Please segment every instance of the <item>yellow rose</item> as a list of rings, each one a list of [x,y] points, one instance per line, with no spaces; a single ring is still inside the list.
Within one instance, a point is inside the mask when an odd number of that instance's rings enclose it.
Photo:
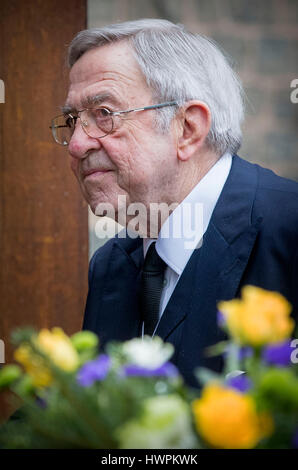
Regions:
[[[234,339],[241,344],[249,345],[258,347],[270,343],[275,343],[283,341],[290,336],[294,328],[294,320],[290,317],[291,305],[280,293],[268,291],[252,286],[247,286],[242,289],[242,299],[236,299],[229,301],[220,302],[217,307],[223,315],[226,321],[228,330]]]
[[[61,328],[56,327],[52,329],[52,332],[46,329],[42,329],[39,333],[37,339],[37,344],[52,360],[57,366],[64,370],[69,371],[75,370],[79,364],[79,360],[78,355],[69,337],[65,334]]]
[[[61,328],[53,328],[52,331],[46,329],[42,329],[34,340],[35,345],[52,360],[55,365],[64,370],[69,371],[75,370],[79,364],[79,358],[77,353],[71,342],[70,338],[65,334]],[[25,344],[21,344],[19,348],[15,351],[14,356],[17,361],[23,365],[27,373],[32,377],[34,385],[38,387],[47,387],[52,381],[52,375],[48,368],[45,364],[43,358],[34,353],[29,345]]]
[[[212,446],[216,448],[231,449],[238,449],[253,448],[257,445],[261,438],[271,434],[273,430],[273,422],[270,416],[267,414],[258,415],[252,397],[243,394],[231,388],[225,387],[219,384],[213,383],[204,388],[201,398],[194,401],[192,405],[195,419],[195,423],[199,434]]]

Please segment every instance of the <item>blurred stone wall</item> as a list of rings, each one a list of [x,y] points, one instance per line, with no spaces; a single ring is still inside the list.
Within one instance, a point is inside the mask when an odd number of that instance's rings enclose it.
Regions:
[[[111,23],[142,18],[164,18],[176,22],[182,22],[191,30],[211,37],[227,52],[242,80],[247,96],[247,106],[246,119],[243,128],[243,144],[238,154],[248,160],[270,168],[280,175],[298,180],[298,152],[297,141],[298,103],[291,103],[292,91],[291,82],[298,77],[298,0],[120,0],[88,0],[88,27],[95,27]]]

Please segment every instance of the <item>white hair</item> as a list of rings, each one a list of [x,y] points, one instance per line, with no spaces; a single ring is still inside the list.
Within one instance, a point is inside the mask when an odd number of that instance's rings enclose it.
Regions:
[[[177,101],[180,106],[188,100],[198,99],[202,101],[209,107],[212,119],[211,126],[207,139],[207,144],[220,155],[228,151],[232,153],[237,152],[241,144],[242,133],[241,128],[244,112],[244,94],[239,78],[232,69],[227,58],[212,40],[204,36],[187,31],[183,25],[160,19],[142,19],[96,28],[84,30],[78,33],[69,46],[68,61],[70,68],[87,51],[94,48],[122,40],[128,40],[132,46],[132,50],[149,87],[152,91],[152,96],[156,103],[167,101]],[[164,131],[168,130],[176,110],[171,107],[161,109],[157,115],[160,128]]]

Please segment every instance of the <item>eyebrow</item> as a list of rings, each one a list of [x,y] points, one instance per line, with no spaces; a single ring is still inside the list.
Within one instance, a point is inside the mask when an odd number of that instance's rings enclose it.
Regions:
[[[90,107],[91,106],[102,104],[105,101],[107,101],[114,105],[119,106],[120,104],[119,100],[108,92],[98,94],[94,95],[90,95],[86,97],[82,100],[82,105],[81,109]],[[70,104],[66,103],[65,105],[61,107],[62,113],[64,114],[75,113],[79,111],[78,109]]]

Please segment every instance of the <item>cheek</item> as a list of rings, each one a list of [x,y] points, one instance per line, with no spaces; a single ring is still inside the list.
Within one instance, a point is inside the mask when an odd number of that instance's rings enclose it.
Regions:
[[[106,146],[106,152],[110,160],[113,164],[117,173],[118,180],[124,182],[128,183],[132,176],[134,171],[134,165],[135,157],[136,153],[134,147],[130,145],[125,139],[118,138],[117,140],[115,139],[108,149]]]
[[[131,191],[132,190],[141,185],[147,185],[148,180],[148,176],[152,171],[150,163],[146,158],[146,152],[144,148],[142,149],[134,147],[133,151],[127,151],[127,153],[121,155],[121,157],[117,163],[118,169],[118,180],[120,185]]]
[[[169,155],[168,156],[169,151],[168,146],[163,145],[158,139],[159,135],[156,139],[146,139],[145,135],[141,141],[134,141],[127,154],[127,158],[122,162],[123,174],[129,179],[130,187],[134,187],[140,189],[147,189],[151,186],[155,186],[155,182],[158,182],[164,173],[167,172],[167,166]]]

